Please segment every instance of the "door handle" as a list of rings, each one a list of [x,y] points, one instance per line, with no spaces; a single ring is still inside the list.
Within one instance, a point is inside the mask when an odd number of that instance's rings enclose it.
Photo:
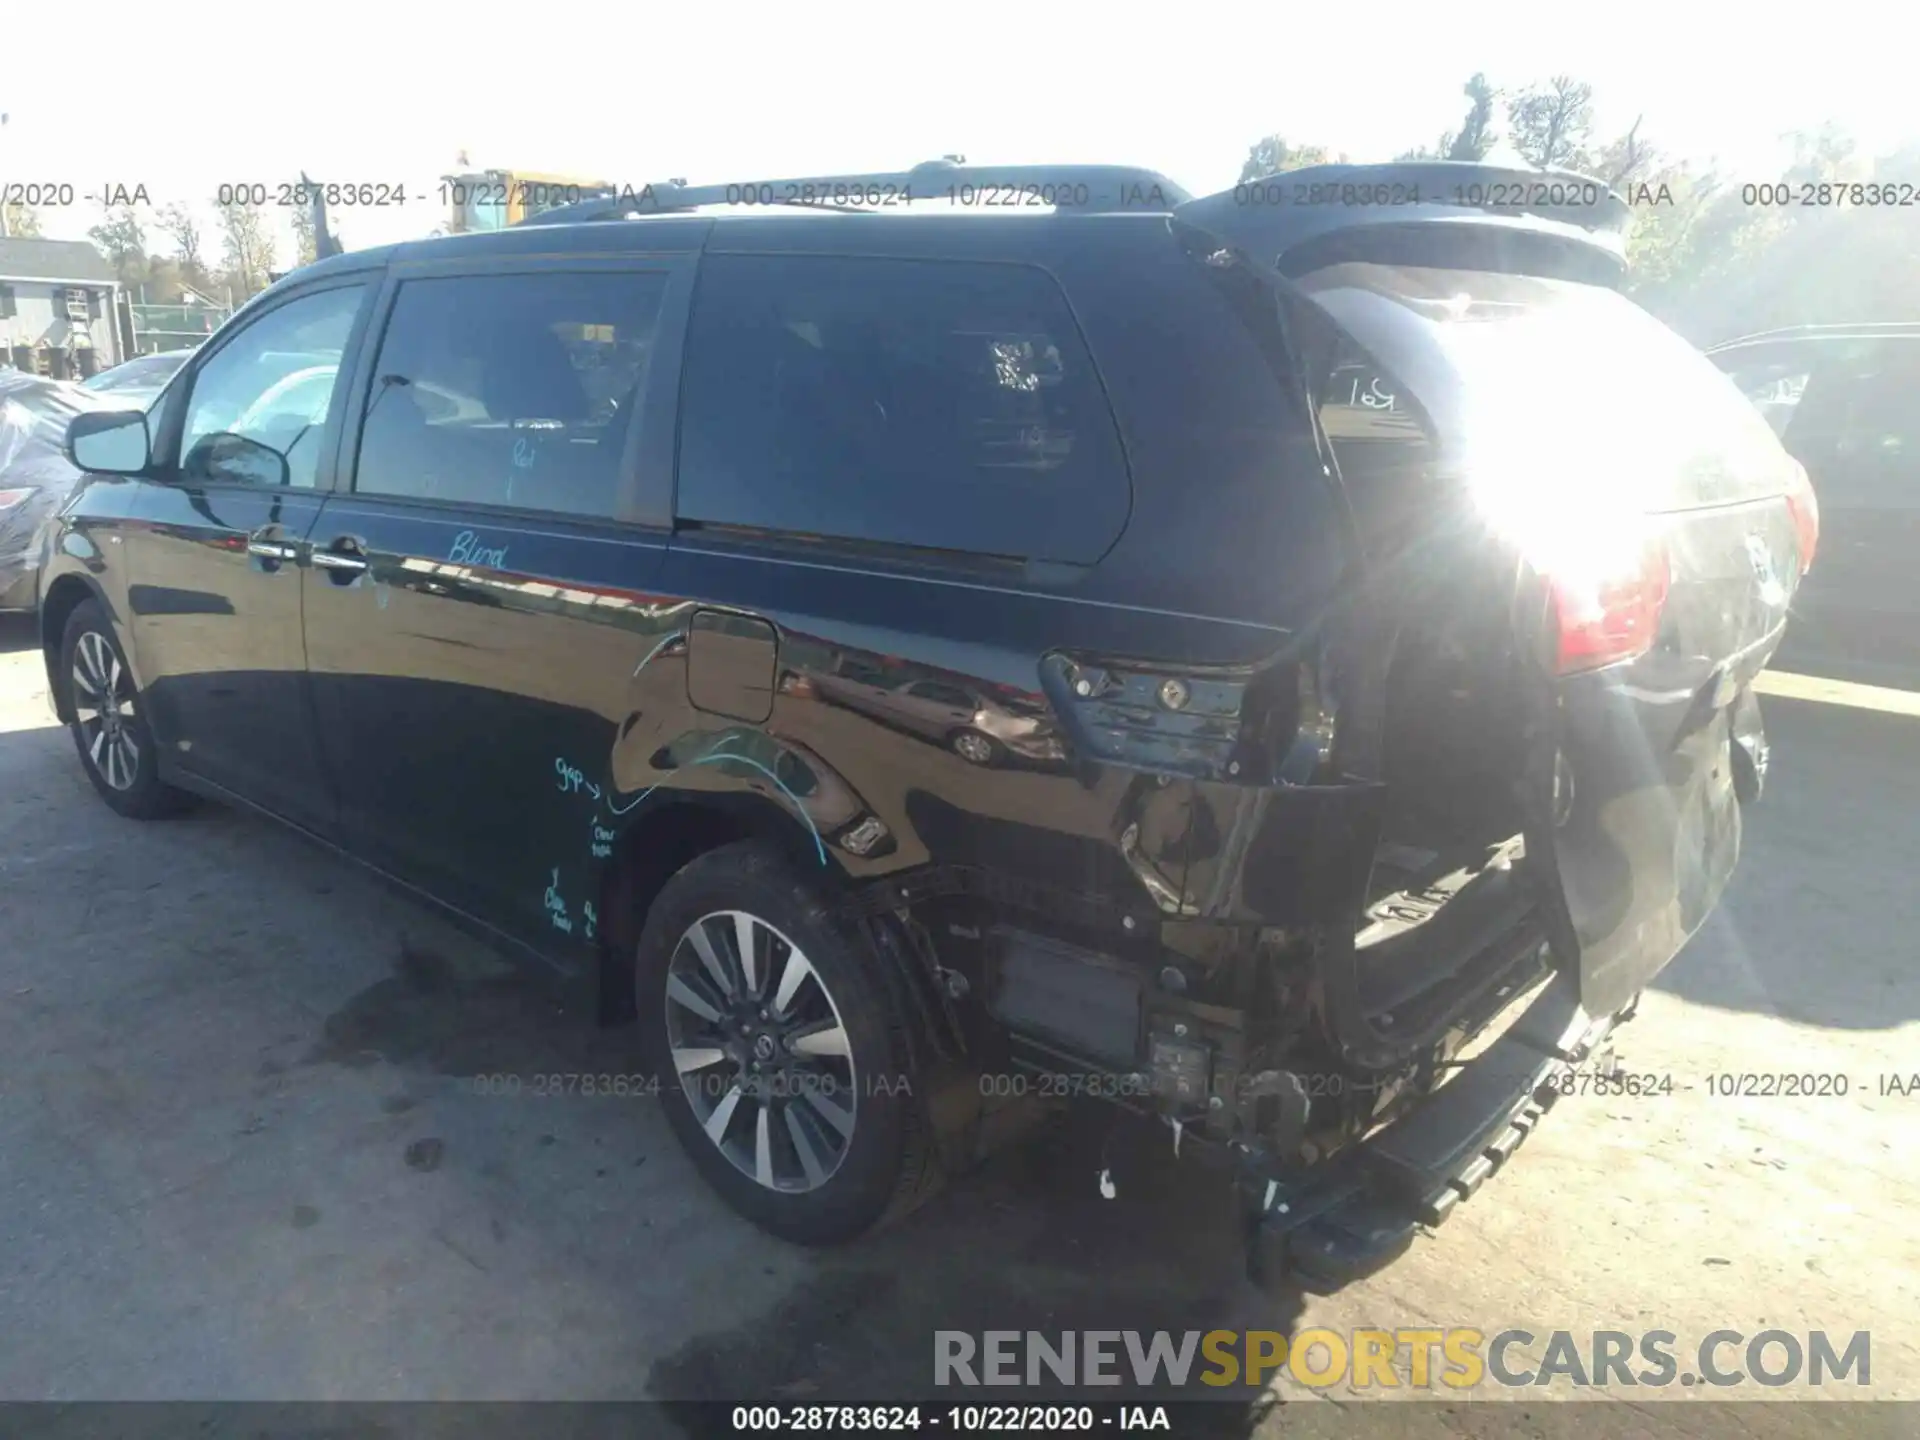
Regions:
[[[368,570],[369,564],[360,541],[351,536],[337,536],[326,548],[315,547],[308,558],[313,566],[331,572],[330,578],[343,584]]]
[[[264,559],[287,562],[297,560],[299,553],[297,546],[275,541],[256,539],[249,539],[246,548],[249,555]]]

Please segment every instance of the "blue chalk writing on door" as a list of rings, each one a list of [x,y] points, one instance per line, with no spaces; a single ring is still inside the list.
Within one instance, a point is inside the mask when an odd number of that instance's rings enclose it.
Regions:
[[[555,757],[554,766],[557,778],[557,788],[564,793],[586,792],[596,800],[601,799],[602,791],[598,786],[586,780],[584,772],[562,757]]]
[[[479,542],[481,537],[473,530],[463,530],[455,538],[449,550],[449,562],[498,568],[505,566],[506,547],[484,547]]]
[[[573,923],[567,912],[567,908],[559,892],[559,869],[555,866],[551,871],[551,881],[544,894],[544,905],[552,926],[564,933],[572,933]]]

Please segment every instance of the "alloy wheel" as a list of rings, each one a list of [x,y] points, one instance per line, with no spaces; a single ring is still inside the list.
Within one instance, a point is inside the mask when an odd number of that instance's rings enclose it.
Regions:
[[[88,629],[77,639],[72,670],[72,702],[87,756],[98,774],[115,791],[131,790],[139,774],[140,748],[133,729],[135,706],[132,679],[103,633]]]
[[[667,1035],[672,1062],[696,1119],[709,1140],[737,1169],[767,1189],[789,1193],[809,1192],[828,1182],[845,1158],[854,1133],[857,1107],[855,1066],[848,1032],[825,982],[796,944],[765,921],[744,911],[720,911],[703,916],[685,931],[669,960],[665,1002]]]
[[[985,765],[991,761],[994,753],[992,743],[986,737],[971,731],[962,731],[953,738],[952,749],[970,764]]]

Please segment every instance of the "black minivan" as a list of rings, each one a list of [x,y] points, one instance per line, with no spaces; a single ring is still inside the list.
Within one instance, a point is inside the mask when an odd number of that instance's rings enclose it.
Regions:
[[[1778,642],[1818,524],[1805,476],[1730,381],[1618,292],[1627,206],[1592,180],[1447,164],[1313,168],[1197,200],[1160,175],[1116,167],[983,169],[942,162],[899,174],[618,192],[498,233],[427,240],[322,260],[259,295],[201,349],[147,411],[77,419],[68,445],[89,476],[52,532],[40,613],[53,696],[103,799],[142,819],[204,794],[268,811],[567,969],[597,969],[606,1020],[635,1019],[644,1072],[705,1177],[745,1216],[792,1240],[832,1242],[900,1213],[985,1146],[1013,1098],[1085,1098],[1129,1109],[1234,1170],[1261,1266],[1328,1285],[1383,1265],[1498,1166],[1719,899],[1767,759],[1752,683]]]

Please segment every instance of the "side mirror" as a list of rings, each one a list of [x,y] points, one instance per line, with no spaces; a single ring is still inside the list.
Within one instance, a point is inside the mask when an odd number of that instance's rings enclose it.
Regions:
[[[182,461],[181,470],[184,475],[210,480],[284,489],[290,482],[290,468],[286,455],[263,443],[234,432],[216,432],[198,440]]]
[[[133,410],[87,412],[76,415],[69,424],[66,445],[67,456],[76,467],[89,472],[123,475],[136,475],[146,470],[150,459],[150,442],[144,412]]]

